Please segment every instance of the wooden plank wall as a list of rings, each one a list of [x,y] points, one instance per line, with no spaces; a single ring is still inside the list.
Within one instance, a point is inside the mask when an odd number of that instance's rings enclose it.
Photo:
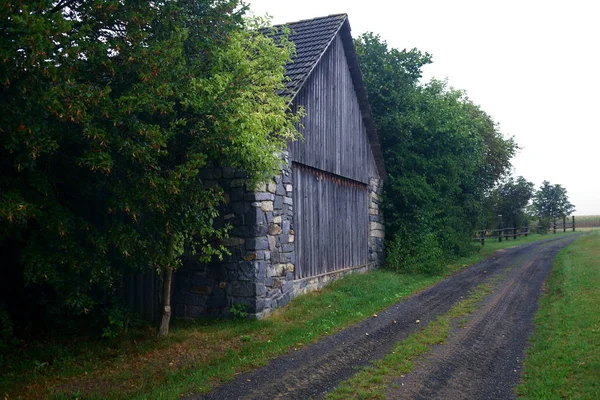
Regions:
[[[345,268],[366,264],[368,260],[368,190],[365,184],[338,176],[297,163],[292,164],[294,187],[294,222],[296,258],[295,279],[303,278],[322,274]]]
[[[146,271],[148,272],[128,273],[123,276],[122,297],[125,303],[143,319],[150,322],[159,322],[161,308],[160,303],[161,283],[161,279],[155,271]]]
[[[374,176],[378,173],[372,170],[374,164],[371,149],[347,61],[341,37],[338,35],[313,71],[306,83],[294,100],[294,109],[303,106],[307,112],[300,129],[306,140],[289,143],[290,154],[293,161],[354,180],[368,184],[369,175]]]

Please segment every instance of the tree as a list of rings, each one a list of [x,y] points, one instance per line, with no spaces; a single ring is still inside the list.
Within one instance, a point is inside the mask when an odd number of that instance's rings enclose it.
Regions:
[[[288,110],[288,100],[275,94],[283,87],[284,66],[294,48],[283,36],[278,45],[258,32],[260,21],[247,22],[242,18],[246,10],[238,0],[177,0],[162,2],[126,1],[39,0],[28,2],[13,2],[1,7],[0,53],[3,63],[0,72],[0,177],[0,244],[16,243],[24,281],[50,292],[55,305],[74,314],[87,313],[114,296],[124,271],[153,269],[164,275],[163,318],[158,334],[167,334],[170,317],[170,280],[186,240],[203,260],[219,255],[223,249],[212,239],[222,238],[227,232],[212,228],[218,205],[226,199],[218,187],[206,188],[198,177],[200,168],[217,163],[245,169],[254,182],[272,173],[279,163],[277,153],[297,134],[293,124],[299,119]]]
[[[566,189],[559,184],[552,185],[548,181],[544,181],[540,187],[535,193],[533,197],[533,201],[531,209],[534,216],[538,217],[542,222],[565,217],[571,214],[575,211],[575,207],[569,201]]]
[[[525,211],[533,195],[534,189],[534,184],[521,176],[515,178],[510,176],[489,192],[484,201],[485,205],[483,211],[486,216],[484,224],[487,227],[494,227],[496,223],[496,219],[498,215],[502,215],[503,221],[509,224],[522,224],[526,219]]]
[[[388,177],[384,190],[386,221],[386,235],[388,239],[390,264],[421,268],[425,265],[434,265],[443,259],[464,252],[469,245],[473,228],[476,224],[481,197],[507,172],[517,146],[512,139],[505,139],[492,119],[468,98],[464,92],[449,88],[445,82],[436,80],[420,85],[421,68],[431,62],[431,56],[414,49],[409,51],[390,48],[377,36],[367,32],[354,41],[381,144]]]

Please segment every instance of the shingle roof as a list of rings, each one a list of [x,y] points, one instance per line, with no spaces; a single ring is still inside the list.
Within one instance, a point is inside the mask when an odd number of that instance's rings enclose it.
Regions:
[[[286,83],[287,89],[285,93],[281,93],[293,97],[301,88],[313,69],[327,49],[341,27],[343,23],[347,20],[347,14],[338,14],[290,23],[283,25],[273,26],[280,33],[282,26],[286,26],[290,28],[289,40],[295,43],[296,50],[296,54],[292,62],[286,65],[286,74],[289,79]],[[276,32],[275,39],[280,35]]]

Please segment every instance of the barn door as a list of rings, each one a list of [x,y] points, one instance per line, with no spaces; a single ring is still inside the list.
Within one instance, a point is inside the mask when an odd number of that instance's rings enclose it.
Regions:
[[[296,260],[295,279],[318,275],[341,269],[367,264],[368,260],[368,190],[365,184],[293,162],[294,202],[294,220]]]

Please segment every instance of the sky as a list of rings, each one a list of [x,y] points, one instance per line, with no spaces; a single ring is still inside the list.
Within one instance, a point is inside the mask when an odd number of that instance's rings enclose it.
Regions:
[[[600,170],[600,2],[593,0],[547,1],[529,0],[477,1],[455,0],[388,1],[378,0],[361,1],[319,0],[247,0],[253,13],[262,16],[268,13],[276,24],[347,12],[353,37],[369,31],[378,34],[392,47],[400,49],[416,48],[433,55],[433,63],[423,68],[423,80],[446,79],[452,87],[466,91],[469,98],[495,119],[505,137],[513,136],[521,149],[513,161],[513,175],[522,176],[539,187],[544,180],[566,187],[570,201],[576,206],[575,215],[600,215],[600,179],[596,178]]]

